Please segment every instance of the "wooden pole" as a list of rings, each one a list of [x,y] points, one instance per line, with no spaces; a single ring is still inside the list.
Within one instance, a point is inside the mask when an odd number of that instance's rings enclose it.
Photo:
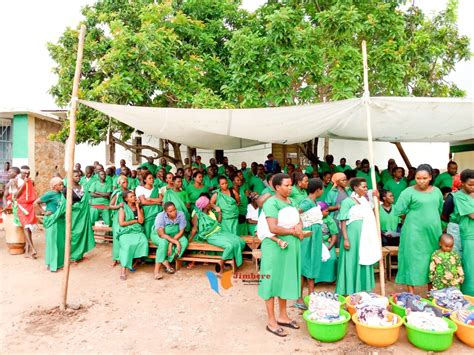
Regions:
[[[399,153],[404,161],[404,162],[408,169],[412,167],[412,166],[408,157],[406,154],[402,145],[400,142],[392,142],[397,148],[399,152]]]
[[[78,96],[78,90],[81,74],[81,68],[83,52],[86,27],[83,24],[80,29],[76,62],[76,66],[74,78],[69,119],[70,130],[68,139],[67,150],[67,160],[68,164],[67,177],[66,215],[65,247],[64,272],[61,294],[60,310],[65,311],[67,304],[67,297],[69,277],[70,265],[71,236],[72,232],[72,190],[73,180],[74,160],[76,137],[76,115]]]
[[[369,103],[370,94],[369,90],[368,79],[368,70],[367,57],[366,42],[364,39],[362,42],[363,65],[364,75],[364,105],[366,109],[367,129],[369,152],[369,158],[372,165],[371,172],[371,179],[374,192],[377,191],[377,184],[375,175],[374,162],[374,155],[372,131],[371,120],[371,115]],[[382,251],[381,236],[380,217],[379,204],[379,200],[375,195],[373,198],[375,215],[377,228],[377,232],[379,237],[380,245]],[[385,274],[383,252],[379,263],[381,292],[382,296],[385,296]]]

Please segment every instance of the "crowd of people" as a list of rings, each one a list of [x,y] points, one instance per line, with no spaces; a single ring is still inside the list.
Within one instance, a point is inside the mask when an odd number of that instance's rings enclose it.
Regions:
[[[296,300],[295,307],[304,308],[303,291],[305,283],[311,293],[319,282],[336,283],[336,292],[345,295],[375,288],[374,266],[381,257],[380,241],[383,245],[399,246],[396,282],[407,286],[412,293],[415,286],[441,287],[457,286],[467,295],[474,296],[474,170],[466,169],[459,174],[456,163],[450,160],[444,173],[426,164],[406,170],[391,159],[383,171],[371,166],[367,159],[357,160],[353,169],[343,157],[337,166],[331,154],[304,169],[288,159],[283,166],[269,154],[264,164],[242,162],[240,168],[230,165],[225,156],[220,166],[213,157],[207,167],[199,156],[183,168],[172,167],[164,157],[157,166],[152,157],[136,169],[130,169],[122,159],[118,168],[111,166],[105,169],[98,161],[82,170],[80,163],[75,165],[72,187],[73,203],[73,225],[70,258],[78,263],[95,245],[92,227],[97,224],[111,226],[113,236],[112,265],[120,264],[120,278],[124,280],[149,253],[149,240],[157,246],[154,275],[156,281],[175,272],[171,264],[183,254],[191,240],[205,242],[223,248],[222,259],[234,259],[238,268],[242,263],[242,252],[246,246],[241,236],[256,235],[262,240],[261,274],[270,275],[260,280],[258,295],[265,300],[268,319],[267,330],[279,336],[287,335],[282,327],[298,328],[297,323],[288,317],[286,299]],[[66,180],[59,176],[51,178],[51,190],[38,197],[27,166],[21,168],[5,166],[4,211],[15,214],[15,223],[24,227],[26,238],[26,256],[37,258],[32,236],[37,223],[35,215],[42,214],[46,241],[45,262],[51,272],[63,267],[64,252]],[[377,230],[374,208],[379,208],[381,235]],[[371,169],[375,172],[377,189],[372,188]],[[279,301],[279,316],[274,313],[274,298]],[[192,261],[187,267],[194,268]]]

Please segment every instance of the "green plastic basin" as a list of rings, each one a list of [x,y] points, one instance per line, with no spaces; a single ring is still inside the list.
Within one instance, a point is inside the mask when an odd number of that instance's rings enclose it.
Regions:
[[[432,331],[423,330],[412,326],[407,323],[406,317],[404,317],[403,320],[406,328],[408,340],[415,346],[426,351],[444,351],[450,348],[452,344],[454,332],[457,330],[456,324],[450,320],[446,318],[441,318],[448,323],[449,330],[436,332]]]
[[[308,331],[312,338],[322,342],[335,342],[340,340],[344,338],[347,332],[348,327],[348,323],[350,320],[350,314],[346,311],[341,309],[339,314],[345,318],[340,321],[330,323],[324,322],[320,322],[313,320],[308,319],[309,311],[305,311],[303,314],[303,317],[307,325]]]
[[[344,308],[346,301],[345,297],[338,295],[338,300],[341,304],[341,309],[345,309]],[[304,297],[304,302],[306,306],[309,306],[310,295],[308,295]]]
[[[392,308],[392,312],[398,315],[402,318],[406,316],[406,308],[398,305],[396,303],[393,299],[393,295],[389,297],[389,302]],[[431,305],[433,305],[433,304],[430,300],[423,298],[421,298],[421,301],[423,301]]]

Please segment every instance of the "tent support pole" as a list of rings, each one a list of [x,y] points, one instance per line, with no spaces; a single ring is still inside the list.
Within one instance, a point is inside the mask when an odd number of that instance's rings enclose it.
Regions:
[[[397,148],[404,162],[407,167],[407,168],[411,168],[412,166],[408,157],[406,154],[402,145],[400,142],[392,142]]]
[[[362,42],[363,65],[364,75],[364,98],[363,102],[366,109],[367,129],[369,151],[369,155],[370,161],[373,166],[374,163],[374,154],[372,132],[371,117],[371,113],[369,103],[370,94],[369,90],[368,79],[368,72],[367,55],[366,42],[364,39]],[[384,266],[383,249],[382,251],[382,256],[379,262],[380,281],[381,291],[381,295],[385,297],[385,270]],[[376,223],[378,236],[381,236],[379,201],[378,197],[374,196],[373,198]],[[375,176],[375,170],[373,167],[371,170],[371,179],[374,192],[377,191],[377,184]],[[377,238],[380,242],[380,247],[382,250],[381,238]]]
[[[74,159],[76,139],[76,114],[78,98],[78,90],[81,74],[81,68],[84,44],[85,33],[86,29],[85,25],[81,25],[78,40],[78,47],[72,93],[71,102],[71,107],[69,115],[69,122],[70,128],[67,147],[67,156],[66,156],[68,165],[67,176],[66,216],[65,227],[65,246],[64,269],[64,274],[61,292],[60,309],[62,312],[67,308],[67,297],[69,277],[70,265],[71,237],[72,231],[72,189],[73,181]]]

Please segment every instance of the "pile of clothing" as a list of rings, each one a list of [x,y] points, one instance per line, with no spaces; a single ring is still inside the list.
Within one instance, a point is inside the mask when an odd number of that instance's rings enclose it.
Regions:
[[[448,309],[452,311],[457,311],[469,307],[470,303],[464,297],[464,296],[460,290],[454,287],[437,290],[430,291],[431,296],[436,305]]]
[[[361,323],[372,326],[389,326],[397,324],[398,320],[397,316],[389,312],[383,307],[378,306],[374,305],[367,305],[358,309],[357,310],[358,318]]]
[[[386,297],[382,297],[374,293],[361,292],[350,295],[350,304],[356,308],[356,310],[370,305],[376,306],[385,310],[388,303],[388,299]]]
[[[474,306],[470,306],[469,308],[458,311],[457,316],[458,320],[468,325],[473,326],[474,326]]]
[[[327,323],[339,321],[344,319],[344,317],[340,315],[340,303],[338,300],[338,295],[334,293],[328,292],[313,292],[310,296],[309,306],[308,308],[309,312],[308,319],[323,322],[327,322]]]
[[[442,310],[434,306],[429,303],[422,300],[420,296],[407,292],[404,292],[393,295],[393,299],[395,303],[399,306],[403,307],[413,312],[425,312],[430,313],[438,317],[443,316]]]
[[[416,328],[429,331],[445,331],[449,329],[448,323],[443,320],[443,318],[437,317],[431,313],[425,312],[410,312],[406,317],[408,324]]]

